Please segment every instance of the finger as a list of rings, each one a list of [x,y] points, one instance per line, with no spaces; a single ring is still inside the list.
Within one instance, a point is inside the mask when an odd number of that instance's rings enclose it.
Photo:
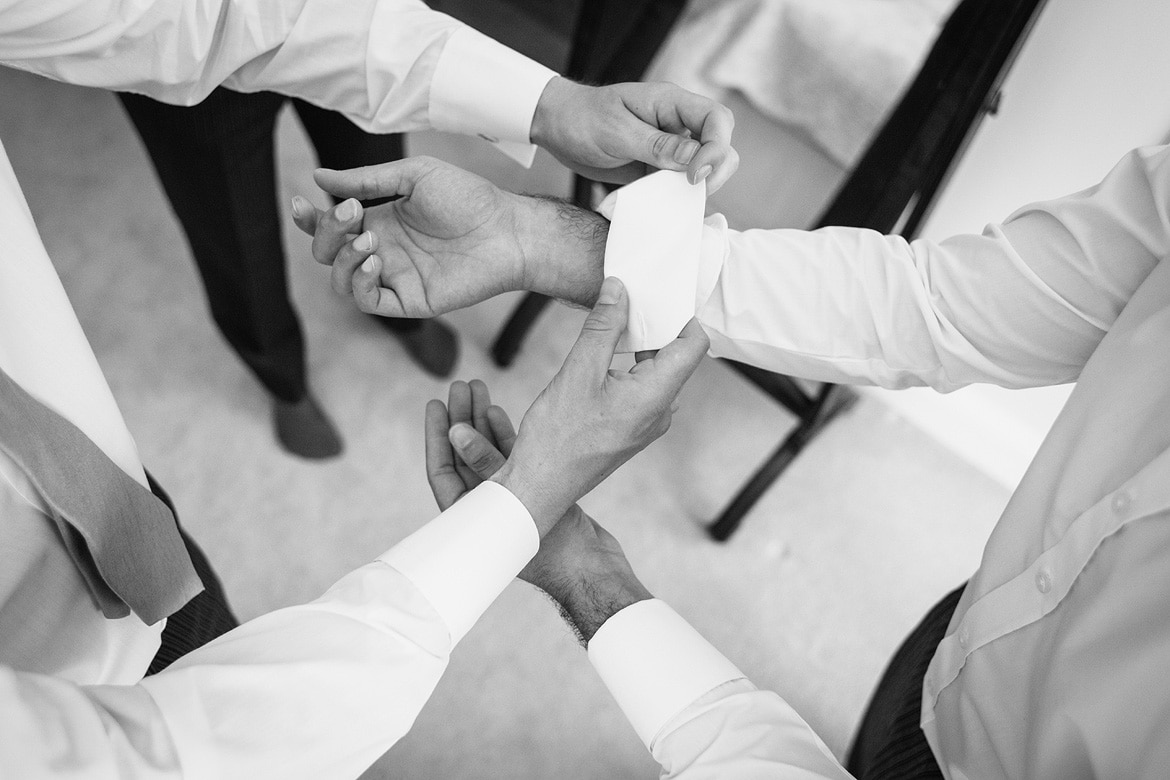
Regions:
[[[620,280],[615,277],[608,277],[603,282],[598,300],[585,321],[582,330],[565,361],[561,370],[571,375],[570,381],[597,384],[603,380],[611,364],[618,342],[626,327],[628,312],[628,296]]]
[[[404,305],[395,290],[381,286],[381,271],[384,263],[378,255],[371,255],[355,271],[352,278],[352,293],[358,308],[363,312],[380,316],[404,318],[409,316],[404,309]]]
[[[466,491],[467,487],[455,468],[455,455],[448,438],[449,422],[447,409],[438,399],[428,402],[425,413],[425,457],[428,482],[440,510],[444,511]]]
[[[322,264],[331,265],[343,246],[351,240],[354,234],[360,233],[363,208],[357,200],[351,198],[318,215],[315,232],[313,235],[312,252],[316,261]]]
[[[331,268],[330,275],[332,289],[339,295],[348,296],[353,292],[353,275],[363,262],[377,250],[377,238],[371,231],[364,231],[351,241],[345,243],[336,255]]]
[[[665,162],[659,154],[660,166],[675,170],[689,169],[691,183],[697,182],[696,173],[709,164],[713,172],[717,167],[728,176],[735,170],[726,171],[735,117],[729,109],[715,101],[669,83],[631,85],[623,91],[623,101],[641,120],[675,139],[656,138],[651,142],[670,152],[670,160]],[[707,153],[700,158],[700,153],[705,147]]]
[[[702,147],[688,165],[688,178],[693,183],[707,181],[707,195],[714,194],[735,172],[739,163],[739,156],[732,146],[732,135],[734,128],[734,114],[723,105],[702,98],[698,101],[688,98],[680,98],[678,105],[681,120],[702,143]]]
[[[483,381],[476,379],[470,382],[472,418],[473,428],[491,441],[491,431],[487,416],[487,410],[491,405],[490,394],[487,386]]]
[[[676,397],[683,385],[695,371],[710,346],[709,339],[697,320],[691,319],[680,333],[679,337],[665,346],[648,362],[639,364],[637,376],[639,381],[647,381],[658,385],[657,391],[671,398]]]
[[[711,195],[718,191],[736,171],[739,165],[739,154],[731,147],[721,147],[711,143],[706,143],[701,149],[688,168],[688,180],[694,183],[706,181],[707,185],[707,196]]]
[[[698,141],[662,129],[658,126],[640,120],[632,115],[628,115],[628,120],[623,122],[620,132],[628,147],[624,152],[629,157],[643,162],[659,169],[682,171],[687,165],[700,148]]]
[[[720,188],[738,168],[739,158],[731,144],[735,117],[729,109],[717,102],[672,84],[655,84],[649,93],[655,102],[654,111],[657,126],[675,133],[689,132],[696,144],[695,151],[685,162],[689,182],[708,181],[707,194],[712,194]]]
[[[356,198],[363,200],[398,196],[409,197],[417,181],[430,172],[446,165],[430,157],[410,157],[382,164],[339,171],[325,168],[316,169],[313,180],[325,191],[337,197]]]
[[[504,409],[495,405],[488,407],[487,415],[492,434],[497,446],[506,457],[510,457],[517,435],[514,427],[509,417]]]
[[[466,423],[460,423],[450,429],[449,437],[459,459],[481,480],[489,478],[504,465],[506,458],[484,435]]]
[[[472,402],[471,389],[467,382],[455,381],[450,385],[448,400],[448,411],[450,423],[452,427],[461,423],[472,425]],[[455,467],[460,476],[470,483],[478,482],[478,477],[457,457]]]
[[[312,236],[315,232],[319,211],[312,203],[302,196],[297,195],[292,198],[291,207],[294,223],[300,230],[308,235]]]
[[[667,106],[675,112],[679,123],[704,145],[711,144],[726,149],[731,148],[732,136],[734,128],[734,116],[730,109],[715,101],[696,94],[672,84],[662,84],[658,98],[660,105],[659,114],[665,113],[663,107]]]

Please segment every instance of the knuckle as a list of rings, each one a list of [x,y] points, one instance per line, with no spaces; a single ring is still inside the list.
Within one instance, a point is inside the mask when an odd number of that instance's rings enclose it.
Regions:
[[[661,157],[667,155],[672,145],[673,136],[666,133],[659,132],[653,140],[651,149],[652,153],[655,157]]]
[[[609,330],[609,322],[607,317],[602,312],[593,311],[587,317],[583,325],[582,330],[586,332],[604,332]]]

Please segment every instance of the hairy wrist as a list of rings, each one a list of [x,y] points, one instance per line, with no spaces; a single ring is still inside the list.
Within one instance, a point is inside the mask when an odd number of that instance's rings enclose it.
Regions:
[[[632,604],[653,598],[652,594],[631,574],[614,571],[601,572],[591,571],[578,571],[569,574],[551,590],[545,590],[560,608],[563,617],[577,635],[582,644],[586,646],[596,633],[611,617]]]
[[[591,307],[596,301],[604,275],[604,257],[610,222],[599,214],[579,207],[562,199],[543,196],[525,196],[526,206],[520,209],[517,230],[523,250],[524,281],[525,289],[559,299],[578,306]]]

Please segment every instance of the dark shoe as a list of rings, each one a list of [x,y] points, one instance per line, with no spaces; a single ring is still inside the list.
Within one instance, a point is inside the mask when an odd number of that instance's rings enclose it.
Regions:
[[[307,395],[298,402],[286,402],[273,398],[273,416],[276,434],[281,445],[287,452],[308,459],[326,459],[338,456],[344,450],[341,437],[332,423],[311,395]]]
[[[438,319],[417,320],[418,325],[404,330],[401,326],[403,321],[390,318],[379,318],[381,324],[396,337],[408,352],[416,364],[429,374],[439,378],[451,376],[458,358],[458,337],[454,330]]]

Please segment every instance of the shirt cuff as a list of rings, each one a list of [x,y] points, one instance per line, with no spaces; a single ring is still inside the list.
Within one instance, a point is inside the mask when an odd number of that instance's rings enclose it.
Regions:
[[[609,618],[595,634],[588,646],[588,654],[591,662],[647,749],[664,726],[688,706],[718,686],[746,676],[665,603],[655,598],[630,605]]]
[[[485,481],[432,521],[393,547],[379,558],[410,579],[436,610],[450,631],[452,648],[458,643],[495,599],[537,552],[540,540],[534,522],[524,505],[509,491],[497,483]]]
[[[538,102],[549,81],[557,76],[556,72],[518,53],[469,27],[462,27],[450,36],[438,61],[431,85],[429,116],[431,126],[437,130],[477,136],[493,144],[526,167],[531,165],[536,147],[530,143],[531,126]]]
[[[617,349],[624,352],[659,349],[675,339],[694,313],[703,236],[703,217],[705,206],[705,184],[689,184],[683,172],[659,171],[617,190],[604,200],[598,211],[611,221],[605,252],[604,275],[620,278],[628,292],[629,310],[627,330]]]

